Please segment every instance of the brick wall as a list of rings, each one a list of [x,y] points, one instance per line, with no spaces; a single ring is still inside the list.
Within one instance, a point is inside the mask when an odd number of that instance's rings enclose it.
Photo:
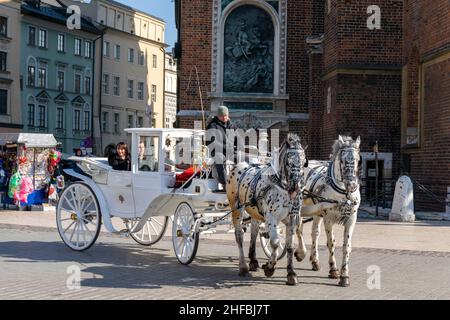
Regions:
[[[182,1],[181,6],[182,13],[180,38],[182,50],[181,57],[179,61],[179,106],[180,110],[201,110],[201,104],[198,86],[200,85],[203,99],[203,104],[206,110],[210,110],[210,102],[208,98],[208,93],[211,89],[211,59],[212,37],[212,1],[196,0],[191,0],[187,1]],[[193,124],[193,119],[180,119],[180,127],[191,127]],[[198,73],[198,82],[196,71],[194,67],[197,67]]]
[[[441,199],[445,198],[447,186],[450,186],[450,44],[450,2],[446,0],[405,0],[403,26],[404,30],[403,47],[403,61],[408,70],[406,82],[406,100],[404,104],[407,108],[406,119],[402,119],[409,126],[414,125],[419,126],[421,135],[420,147],[404,149],[404,154],[410,154],[411,164],[411,176],[424,185],[433,192]],[[437,211],[444,212],[446,207],[423,193],[419,192],[415,195],[417,210]],[[420,81],[420,68],[423,73],[423,82]],[[419,100],[422,94],[424,99]]]

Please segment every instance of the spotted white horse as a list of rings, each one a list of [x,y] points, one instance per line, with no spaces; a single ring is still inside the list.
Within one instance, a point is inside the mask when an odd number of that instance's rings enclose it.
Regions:
[[[357,219],[357,213],[360,203],[360,188],[358,175],[360,158],[360,137],[355,141],[350,137],[340,135],[333,145],[330,162],[310,161],[309,166],[305,171],[306,183],[302,217],[313,217],[311,254],[310,259],[314,271],[320,270],[320,265],[318,251],[318,242],[322,220],[324,222],[327,239],[327,245],[329,252],[329,277],[333,279],[340,279],[339,285],[345,287],[350,285],[349,276],[349,258],[351,251],[352,236]],[[336,265],[335,252],[335,239],[332,227],[336,224],[344,225],[343,255],[340,272]],[[301,218],[297,233],[299,243],[295,255],[298,261],[302,261],[306,256],[306,249],[303,237],[303,226]],[[326,202],[340,202],[336,207],[323,210],[308,210],[308,208]]]
[[[242,223],[244,210],[252,217],[252,244],[255,247],[256,236],[253,240],[253,235],[258,233],[254,230],[259,224],[253,221],[265,222],[269,232],[272,254],[267,263],[262,266],[266,276],[271,277],[274,273],[277,260],[277,250],[280,244],[280,240],[277,230],[277,226],[281,221],[285,224],[288,231],[286,241],[288,262],[287,267],[287,285],[296,285],[298,281],[293,266],[293,238],[299,222],[299,216],[302,203],[302,190],[304,182],[303,172],[306,161],[305,153],[301,145],[300,138],[294,134],[289,134],[279,150],[278,156],[272,158],[272,164],[261,166],[252,166],[246,163],[240,163],[229,173],[226,187],[227,195],[232,212],[232,219],[235,230],[235,235],[239,250],[239,276],[249,276],[249,271],[256,271],[259,266],[255,254],[250,256],[250,269],[245,260],[243,248],[243,234]],[[251,248],[250,252],[255,251]]]

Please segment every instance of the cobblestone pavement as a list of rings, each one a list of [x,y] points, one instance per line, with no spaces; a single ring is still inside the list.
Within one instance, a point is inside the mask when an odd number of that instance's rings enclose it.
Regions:
[[[328,279],[327,261],[328,253],[321,246],[322,271],[313,272],[308,261],[295,264],[299,279],[299,285],[295,287],[286,287],[286,259],[281,260],[273,278],[266,278],[261,270],[249,278],[239,278],[238,271],[237,249],[234,242],[227,240],[201,239],[196,260],[189,266],[180,265],[174,255],[170,238],[165,238],[152,248],[144,248],[125,238],[101,235],[97,243],[85,253],[73,252],[64,245],[55,231],[41,231],[16,228],[2,229],[0,231],[0,299],[184,299],[188,300],[241,299],[380,299],[450,299],[450,252],[440,252],[355,248],[350,259],[351,288],[337,287],[337,280]],[[73,264],[81,269],[81,288],[77,290],[69,289],[66,284],[69,278],[67,271]],[[373,270],[371,266],[379,267],[381,272],[381,289],[368,289],[367,282],[371,275],[367,271]],[[258,247],[260,262],[264,262],[262,250]],[[339,248],[336,256],[341,257]]]

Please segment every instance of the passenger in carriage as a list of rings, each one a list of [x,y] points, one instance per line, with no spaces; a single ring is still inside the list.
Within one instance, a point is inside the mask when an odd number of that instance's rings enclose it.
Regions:
[[[125,171],[131,171],[131,160],[128,149],[127,145],[123,142],[120,142],[116,147],[116,151],[111,154],[108,159],[108,161],[109,165],[114,169],[112,170]]]

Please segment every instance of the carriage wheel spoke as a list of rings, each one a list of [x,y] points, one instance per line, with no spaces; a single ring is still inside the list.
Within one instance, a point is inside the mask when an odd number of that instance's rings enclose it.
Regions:
[[[150,226],[149,228],[149,224],[147,221],[146,226],[146,228],[148,232],[149,240],[150,242],[152,237],[151,235]]]
[[[149,223],[155,233],[156,236],[158,233],[158,232],[151,221],[149,221]],[[149,229],[149,236],[151,234]]]
[[[63,233],[65,234],[70,227],[75,223],[77,222],[75,221],[73,221],[64,231]]]
[[[156,218],[153,218],[149,221],[157,223],[159,226],[163,227],[163,224],[159,222]]]
[[[78,226],[78,221],[74,221],[75,224],[76,222],[74,229],[73,229],[69,240],[72,242],[72,240],[76,230],[77,230]]]

